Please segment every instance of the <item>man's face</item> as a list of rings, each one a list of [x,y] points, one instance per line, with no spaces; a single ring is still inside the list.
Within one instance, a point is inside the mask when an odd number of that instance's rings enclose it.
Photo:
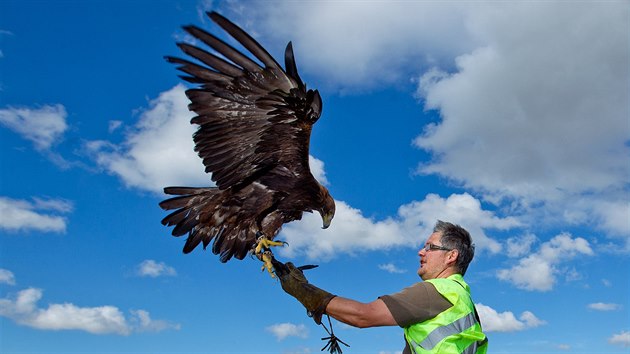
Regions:
[[[427,246],[431,245],[440,247],[444,247],[441,242],[441,233],[436,232],[430,235],[425,244],[419,251],[418,254],[420,257],[420,267],[418,270],[418,274],[423,280],[436,279],[434,278],[445,277],[451,275],[449,267],[449,260],[452,259],[452,253],[455,251],[449,251],[437,249],[426,250]]]

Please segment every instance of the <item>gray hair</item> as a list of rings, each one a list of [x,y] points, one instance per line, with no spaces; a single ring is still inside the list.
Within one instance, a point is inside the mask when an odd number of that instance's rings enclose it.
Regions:
[[[472,239],[468,231],[458,225],[438,220],[433,231],[441,234],[441,244],[445,247],[458,250],[458,257],[456,261],[456,266],[460,274],[465,275],[467,269],[474,256],[475,246],[472,242]]]

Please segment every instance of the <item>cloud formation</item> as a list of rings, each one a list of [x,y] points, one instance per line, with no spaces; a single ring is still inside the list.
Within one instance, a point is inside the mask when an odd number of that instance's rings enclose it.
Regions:
[[[392,263],[385,263],[387,264],[382,264],[378,265],[378,268],[387,272],[395,274],[399,274],[407,272],[407,270],[405,269],[401,269],[394,264]]]
[[[131,315],[129,319],[130,327],[133,332],[160,332],[166,330],[179,330],[181,327],[181,325],[164,320],[156,320],[152,319],[149,312],[145,310],[131,310]]]
[[[507,252],[508,257],[518,257],[530,253],[531,248],[533,244],[537,241],[537,237],[532,234],[525,234],[519,236],[511,237],[506,240],[506,244]]]
[[[475,305],[476,306],[481,322],[483,326],[484,332],[508,332],[521,331],[530,328],[534,328],[546,324],[546,322],[538,318],[531,311],[525,311],[517,318],[513,313],[508,311],[499,313],[494,309],[480,303]]]
[[[308,330],[304,324],[283,323],[279,323],[266,327],[265,330],[271,333],[280,341],[288,337],[308,338]]]
[[[18,107],[9,107],[4,109],[0,109],[0,123],[21,136],[25,139],[31,141],[36,149],[39,151],[50,149],[52,145],[58,142],[68,128],[66,121],[67,113],[63,105],[58,104],[56,105],[45,105],[39,108]]]
[[[451,61],[455,56],[473,50],[477,41],[467,30],[466,12],[469,7],[451,3],[440,4],[427,2],[279,2],[271,6],[261,3],[252,3],[244,7],[227,3],[221,11],[241,25],[269,48],[271,53],[281,53],[289,40],[293,41],[298,66],[305,77],[317,73],[321,85],[346,91],[364,90],[381,86],[398,85],[409,81],[409,70],[419,72],[435,61]]]
[[[517,264],[508,269],[502,269],[497,272],[498,279],[510,282],[519,288],[532,291],[547,291],[551,290],[556,282],[558,276],[563,274],[572,277],[572,271],[558,267],[563,263],[569,261],[579,255],[592,255],[594,254],[587,240],[580,237],[573,238],[569,233],[562,233],[552,238],[550,241],[543,243],[537,251],[519,260]]]
[[[560,222],[577,225],[594,225],[615,236],[628,240],[630,225],[620,219],[629,212],[627,179],[630,174],[628,137],[630,133],[628,123],[628,48],[625,18],[618,2],[599,7],[585,2],[574,6],[558,2],[533,4],[528,3],[480,6],[468,13],[469,29],[484,45],[456,59],[457,69],[450,71],[436,68],[420,76],[418,96],[425,100],[426,108],[439,110],[441,121],[427,126],[415,142],[417,146],[433,153],[433,160],[420,165],[419,172],[427,174],[436,174],[449,178],[497,203],[508,202],[528,219]],[[595,47],[584,50],[585,43],[593,43]]]
[[[354,254],[367,251],[384,250],[400,247],[417,248],[431,233],[434,225],[438,218],[461,225],[470,232],[478,250],[497,252],[501,249],[500,243],[485,234],[485,230],[505,230],[519,226],[519,222],[512,218],[502,218],[482,208],[481,203],[469,194],[454,194],[446,198],[430,193],[423,201],[415,201],[400,207],[397,215],[383,220],[376,220],[363,216],[360,210],[353,208],[343,201],[336,201],[336,215],[330,227],[325,230],[321,230],[321,219],[318,213],[306,213],[300,222],[293,222],[285,225],[279,237],[289,243],[289,247],[284,247],[279,251],[286,257],[295,257],[303,254],[309,259],[328,260],[341,253]]]
[[[118,176],[126,186],[159,193],[168,185],[180,185],[203,186],[211,184],[210,176],[205,173],[202,162],[195,152],[192,136],[197,127],[189,124],[193,114],[187,110],[188,100],[184,93],[185,89],[183,85],[177,85],[171,89],[161,93],[159,97],[149,102],[149,108],[142,112],[136,125],[128,131],[123,142],[116,144],[109,141],[89,141],[85,147],[99,165],[109,173]]]
[[[138,265],[136,269],[136,275],[143,277],[150,277],[154,278],[162,276],[173,276],[178,275],[176,271],[173,267],[169,266],[163,262],[158,262],[154,260],[145,260]]]
[[[109,334],[128,335],[134,332],[151,331],[159,331],[169,329],[179,329],[179,325],[160,320],[152,320],[147,311],[141,310],[132,311],[131,316],[126,317],[116,306],[80,307],[70,303],[56,304],[49,304],[47,308],[38,307],[38,303],[43,295],[43,290],[34,288],[28,288],[18,292],[14,298],[0,298],[0,316],[8,318],[21,325],[43,330],[80,330],[95,334]]]
[[[9,270],[0,268],[0,284],[16,285],[15,284],[15,278],[14,274],[10,271]]]
[[[587,305],[588,308],[593,310],[602,311],[612,311],[617,310],[621,308],[621,305],[613,303],[605,303],[600,302],[596,303],[592,303]]]
[[[621,333],[615,334],[608,339],[608,343],[616,345],[620,345],[624,347],[630,347],[630,331],[622,331]]]
[[[58,232],[62,233],[66,231],[67,223],[67,219],[59,214],[67,214],[73,210],[73,206],[71,202],[63,199],[54,199],[48,198],[44,199],[35,197],[33,201],[21,200],[0,196],[0,228],[10,231],[27,231],[32,230],[46,232]]]

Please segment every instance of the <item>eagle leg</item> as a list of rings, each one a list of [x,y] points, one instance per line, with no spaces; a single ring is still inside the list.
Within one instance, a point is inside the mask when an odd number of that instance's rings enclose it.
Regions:
[[[258,232],[257,235],[258,237],[255,245],[253,249],[253,253],[257,258],[263,262],[262,271],[267,270],[271,277],[275,278],[274,270],[272,262],[273,254],[270,247],[283,246],[287,243],[286,242],[278,241],[274,241],[269,239],[262,233]]]
[[[272,278],[276,278],[272,262],[272,259],[274,259],[272,252],[269,250],[263,252],[261,256],[261,260],[263,261],[263,265],[261,269],[261,271],[267,270],[267,271],[270,275]]]

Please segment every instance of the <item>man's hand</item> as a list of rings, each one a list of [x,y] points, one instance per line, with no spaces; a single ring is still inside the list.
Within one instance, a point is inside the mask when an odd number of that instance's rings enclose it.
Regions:
[[[314,268],[314,266],[295,267],[291,262],[284,264],[274,259],[272,261],[275,272],[279,279],[282,287],[285,292],[294,297],[307,309],[309,316],[311,316],[317,324],[321,324],[321,319],[330,300],[336,296],[309,283],[302,270],[307,269]]]

